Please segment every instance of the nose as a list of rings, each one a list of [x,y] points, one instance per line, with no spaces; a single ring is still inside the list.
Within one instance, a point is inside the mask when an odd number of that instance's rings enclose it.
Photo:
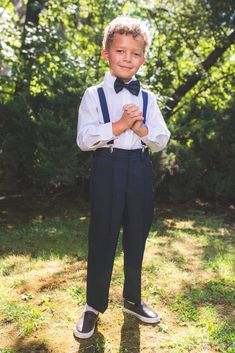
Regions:
[[[128,62],[132,61],[131,60],[131,53],[126,52],[125,55],[124,60]]]

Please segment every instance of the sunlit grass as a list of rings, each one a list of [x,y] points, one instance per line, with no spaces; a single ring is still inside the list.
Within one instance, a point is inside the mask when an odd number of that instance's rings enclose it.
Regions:
[[[123,258],[120,239],[117,249],[110,292],[110,305],[106,313],[100,317],[99,331],[91,342],[80,346],[80,352],[85,352],[89,345],[95,351],[118,353],[123,352],[132,353],[132,349],[146,353],[156,353],[217,352],[230,353],[234,352],[235,331],[233,317],[235,302],[234,279],[234,236],[232,228],[220,218],[215,216],[206,217],[203,213],[191,211],[182,216],[169,216],[156,219],[147,241],[143,265],[142,288],[143,299],[156,308],[162,318],[160,324],[155,327],[141,325],[132,318],[124,319],[122,312]],[[41,341],[48,344],[52,353],[75,352],[78,344],[71,336],[73,325],[86,300],[86,267],[88,218],[84,215],[79,215],[66,219],[57,217],[43,220],[37,220],[25,225],[0,228],[0,247],[2,254],[0,261],[0,329],[4,334],[4,328],[10,328],[11,343],[4,343],[5,335],[0,341],[0,353],[15,353],[15,346],[18,336],[22,338],[40,334]],[[30,348],[22,348],[22,352],[30,352]],[[61,349],[57,348],[59,339]]]
[[[20,303],[12,300],[7,303],[2,307],[0,311],[3,316],[3,322],[9,323],[10,322],[17,322],[19,329],[19,335],[28,335],[33,331],[41,327],[45,319],[43,318],[41,310],[30,305],[25,303]]]

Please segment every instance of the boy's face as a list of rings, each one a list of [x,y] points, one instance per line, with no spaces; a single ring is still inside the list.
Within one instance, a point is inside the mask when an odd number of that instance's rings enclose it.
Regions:
[[[131,34],[121,34],[115,33],[113,40],[108,49],[103,49],[101,54],[109,63],[110,71],[112,75],[121,79],[125,82],[128,82],[137,72],[140,66],[145,62],[144,53],[145,44],[142,36],[138,36],[134,38]]]

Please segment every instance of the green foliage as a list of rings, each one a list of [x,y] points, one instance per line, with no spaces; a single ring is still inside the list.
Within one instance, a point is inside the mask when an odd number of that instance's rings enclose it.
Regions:
[[[31,187],[45,189],[77,184],[87,195],[89,172],[89,154],[80,152],[76,145],[76,133],[77,111],[83,93],[86,87],[102,80],[106,66],[100,55],[103,31],[107,23],[117,15],[126,14],[142,18],[151,31],[153,41],[145,65],[139,74],[144,85],[156,93],[162,110],[165,114],[172,136],[168,149],[152,158],[154,168],[155,186],[163,197],[175,202],[185,201],[196,196],[202,196],[212,200],[235,200],[234,171],[234,143],[235,137],[234,118],[235,76],[234,45],[229,48],[213,65],[209,71],[204,70],[201,63],[206,60],[215,47],[223,46],[234,27],[235,12],[234,1],[228,0],[221,2],[214,0],[205,0],[187,1],[187,7],[184,0],[138,1],[71,0],[49,1],[42,0],[17,7],[17,2],[1,2],[0,17],[0,48],[0,189],[4,190],[23,189]],[[186,82],[195,71],[200,75],[200,81],[183,96],[174,111],[169,114],[167,107],[177,88]]]
[[[85,305],[86,303],[86,295],[84,289],[85,288],[81,288],[78,286],[74,286],[72,287],[67,289],[67,291],[71,296],[73,298],[77,300],[79,305]]]
[[[13,252],[25,254],[30,253],[32,257],[42,257],[43,259],[52,258],[60,258],[67,254],[76,257],[79,250],[79,255],[85,258],[86,256],[86,249],[84,248],[86,244],[86,237],[85,230],[87,226],[87,220],[77,218],[62,220],[58,217],[56,218],[42,221],[35,219],[35,221],[28,225],[18,228],[8,229],[0,228],[0,241],[5,249],[12,249]],[[21,271],[18,263],[13,262],[1,268],[3,276],[10,276],[13,272]],[[22,239],[26,240],[23,245]]]
[[[212,337],[214,341],[219,343],[219,348],[220,352],[225,353],[233,353],[235,349],[235,324],[233,323],[229,324],[230,325],[227,324],[219,326],[221,327],[216,328],[212,334]]]
[[[3,308],[1,308],[1,314],[5,315],[5,319],[8,323],[13,321],[17,323],[19,327],[20,331],[20,334],[25,336],[30,334],[32,332],[37,329],[42,325],[44,320],[43,320],[41,311],[38,309],[31,307],[27,304],[14,302],[11,302]]]
[[[0,160],[1,166],[0,176],[4,183],[5,188],[16,188],[17,186],[22,184],[27,185],[33,180],[34,152],[36,147],[35,138],[36,134],[35,125],[30,116],[30,109],[27,100],[27,96],[21,94],[12,101],[9,101],[0,107],[1,126],[0,135],[0,151],[1,149]]]
[[[179,118],[174,137],[176,141],[172,140],[169,147],[169,151],[175,156],[170,175],[166,178],[164,182],[172,199],[178,201],[186,200],[190,198],[199,195],[203,196],[211,200],[233,200],[235,187],[235,162],[234,158],[235,150],[235,131],[234,116],[235,112],[234,99],[232,98],[225,109],[217,109],[211,104],[202,104],[192,102],[188,112]],[[178,168],[174,167],[176,163]]]
[[[197,307],[200,305],[214,305],[225,302],[229,303],[231,306],[235,306],[234,282],[232,279],[228,280],[221,279],[223,280],[212,280],[208,282],[204,288],[196,286],[185,291],[180,293],[172,307],[178,311],[180,320],[185,321],[192,320],[197,322],[199,313]]]

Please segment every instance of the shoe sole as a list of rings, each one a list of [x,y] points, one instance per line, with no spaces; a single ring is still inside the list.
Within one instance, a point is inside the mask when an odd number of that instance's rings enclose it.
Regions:
[[[134,316],[138,318],[140,320],[145,323],[158,323],[160,322],[160,318],[159,317],[155,318],[147,318],[136,313],[124,307],[123,310],[124,312]]]
[[[94,334],[95,328],[94,326],[94,329],[87,333],[82,333],[76,330],[76,328],[74,328],[73,332],[74,336],[78,338],[85,339],[89,338]]]

